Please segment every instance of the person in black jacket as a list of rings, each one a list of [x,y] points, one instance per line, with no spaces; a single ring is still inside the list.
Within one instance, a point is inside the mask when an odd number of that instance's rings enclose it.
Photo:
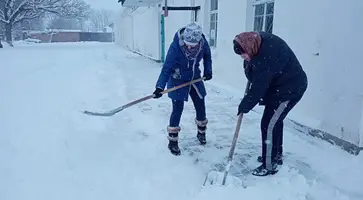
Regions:
[[[307,76],[295,54],[285,41],[279,37],[273,34],[264,32],[242,32],[234,38],[233,43],[234,52],[244,58],[244,69],[249,85],[247,89],[246,94],[239,104],[238,111],[238,115],[242,113],[248,113],[258,103],[265,106],[264,112],[261,121],[262,147],[262,155],[257,158],[262,164],[251,173],[256,176],[263,176],[275,174],[278,170],[278,166],[283,164],[282,157],[283,150],[282,146],[283,136],[283,121],[289,112],[302,98],[308,86]]]

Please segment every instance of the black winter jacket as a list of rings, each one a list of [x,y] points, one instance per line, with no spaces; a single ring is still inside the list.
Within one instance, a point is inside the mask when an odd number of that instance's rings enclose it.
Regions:
[[[293,51],[284,40],[274,34],[263,32],[259,32],[262,40],[258,55],[254,56],[249,62],[245,60],[244,62],[245,74],[248,80],[251,84],[245,96],[241,101],[242,111],[247,114],[259,101],[261,105],[265,105],[274,104],[288,100],[292,100],[301,98],[308,86],[307,76]]]

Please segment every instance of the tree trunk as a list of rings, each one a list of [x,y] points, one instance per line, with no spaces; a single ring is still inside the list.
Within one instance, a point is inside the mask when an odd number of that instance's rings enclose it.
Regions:
[[[9,45],[9,46],[13,47],[12,38],[12,25],[11,23],[7,23],[6,25],[5,23],[5,33],[6,41]]]

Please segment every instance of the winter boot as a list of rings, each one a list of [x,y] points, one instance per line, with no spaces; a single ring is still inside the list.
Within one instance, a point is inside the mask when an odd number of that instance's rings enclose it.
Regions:
[[[267,168],[265,164],[261,164],[260,166],[253,170],[252,175],[257,176],[264,176],[273,175],[277,173],[278,171],[278,164],[275,162],[273,162],[271,167],[270,168],[270,169]]]
[[[172,127],[168,126],[168,139],[169,141],[168,148],[173,155],[180,155],[181,153],[180,149],[178,145],[178,134],[180,131],[180,127]]]
[[[208,120],[206,119],[202,121],[199,121],[195,119],[195,122],[197,126],[198,131],[197,134],[197,138],[199,141],[201,145],[205,145],[206,143],[206,133],[207,127],[206,125],[208,124]]]

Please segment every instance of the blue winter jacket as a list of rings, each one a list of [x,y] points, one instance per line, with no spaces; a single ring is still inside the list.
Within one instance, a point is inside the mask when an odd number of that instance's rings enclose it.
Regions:
[[[200,52],[196,57],[196,59],[188,60],[181,48],[184,44],[181,34],[186,28],[182,28],[175,33],[173,41],[170,46],[167,53],[165,61],[158,79],[156,84],[156,88],[164,89],[166,85],[168,89],[193,80],[196,79],[201,78],[201,71],[199,67],[201,59],[203,59],[204,70],[203,75],[212,75],[212,67],[211,52],[210,47],[203,34],[203,45]],[[200,98],[204,98],[207,94],[204,85],[203,80],[192,85],[184,87],[174,91],[168,93],[169,98],[176,100],[188,101],[189,93],[191,86],[195,88]]]

